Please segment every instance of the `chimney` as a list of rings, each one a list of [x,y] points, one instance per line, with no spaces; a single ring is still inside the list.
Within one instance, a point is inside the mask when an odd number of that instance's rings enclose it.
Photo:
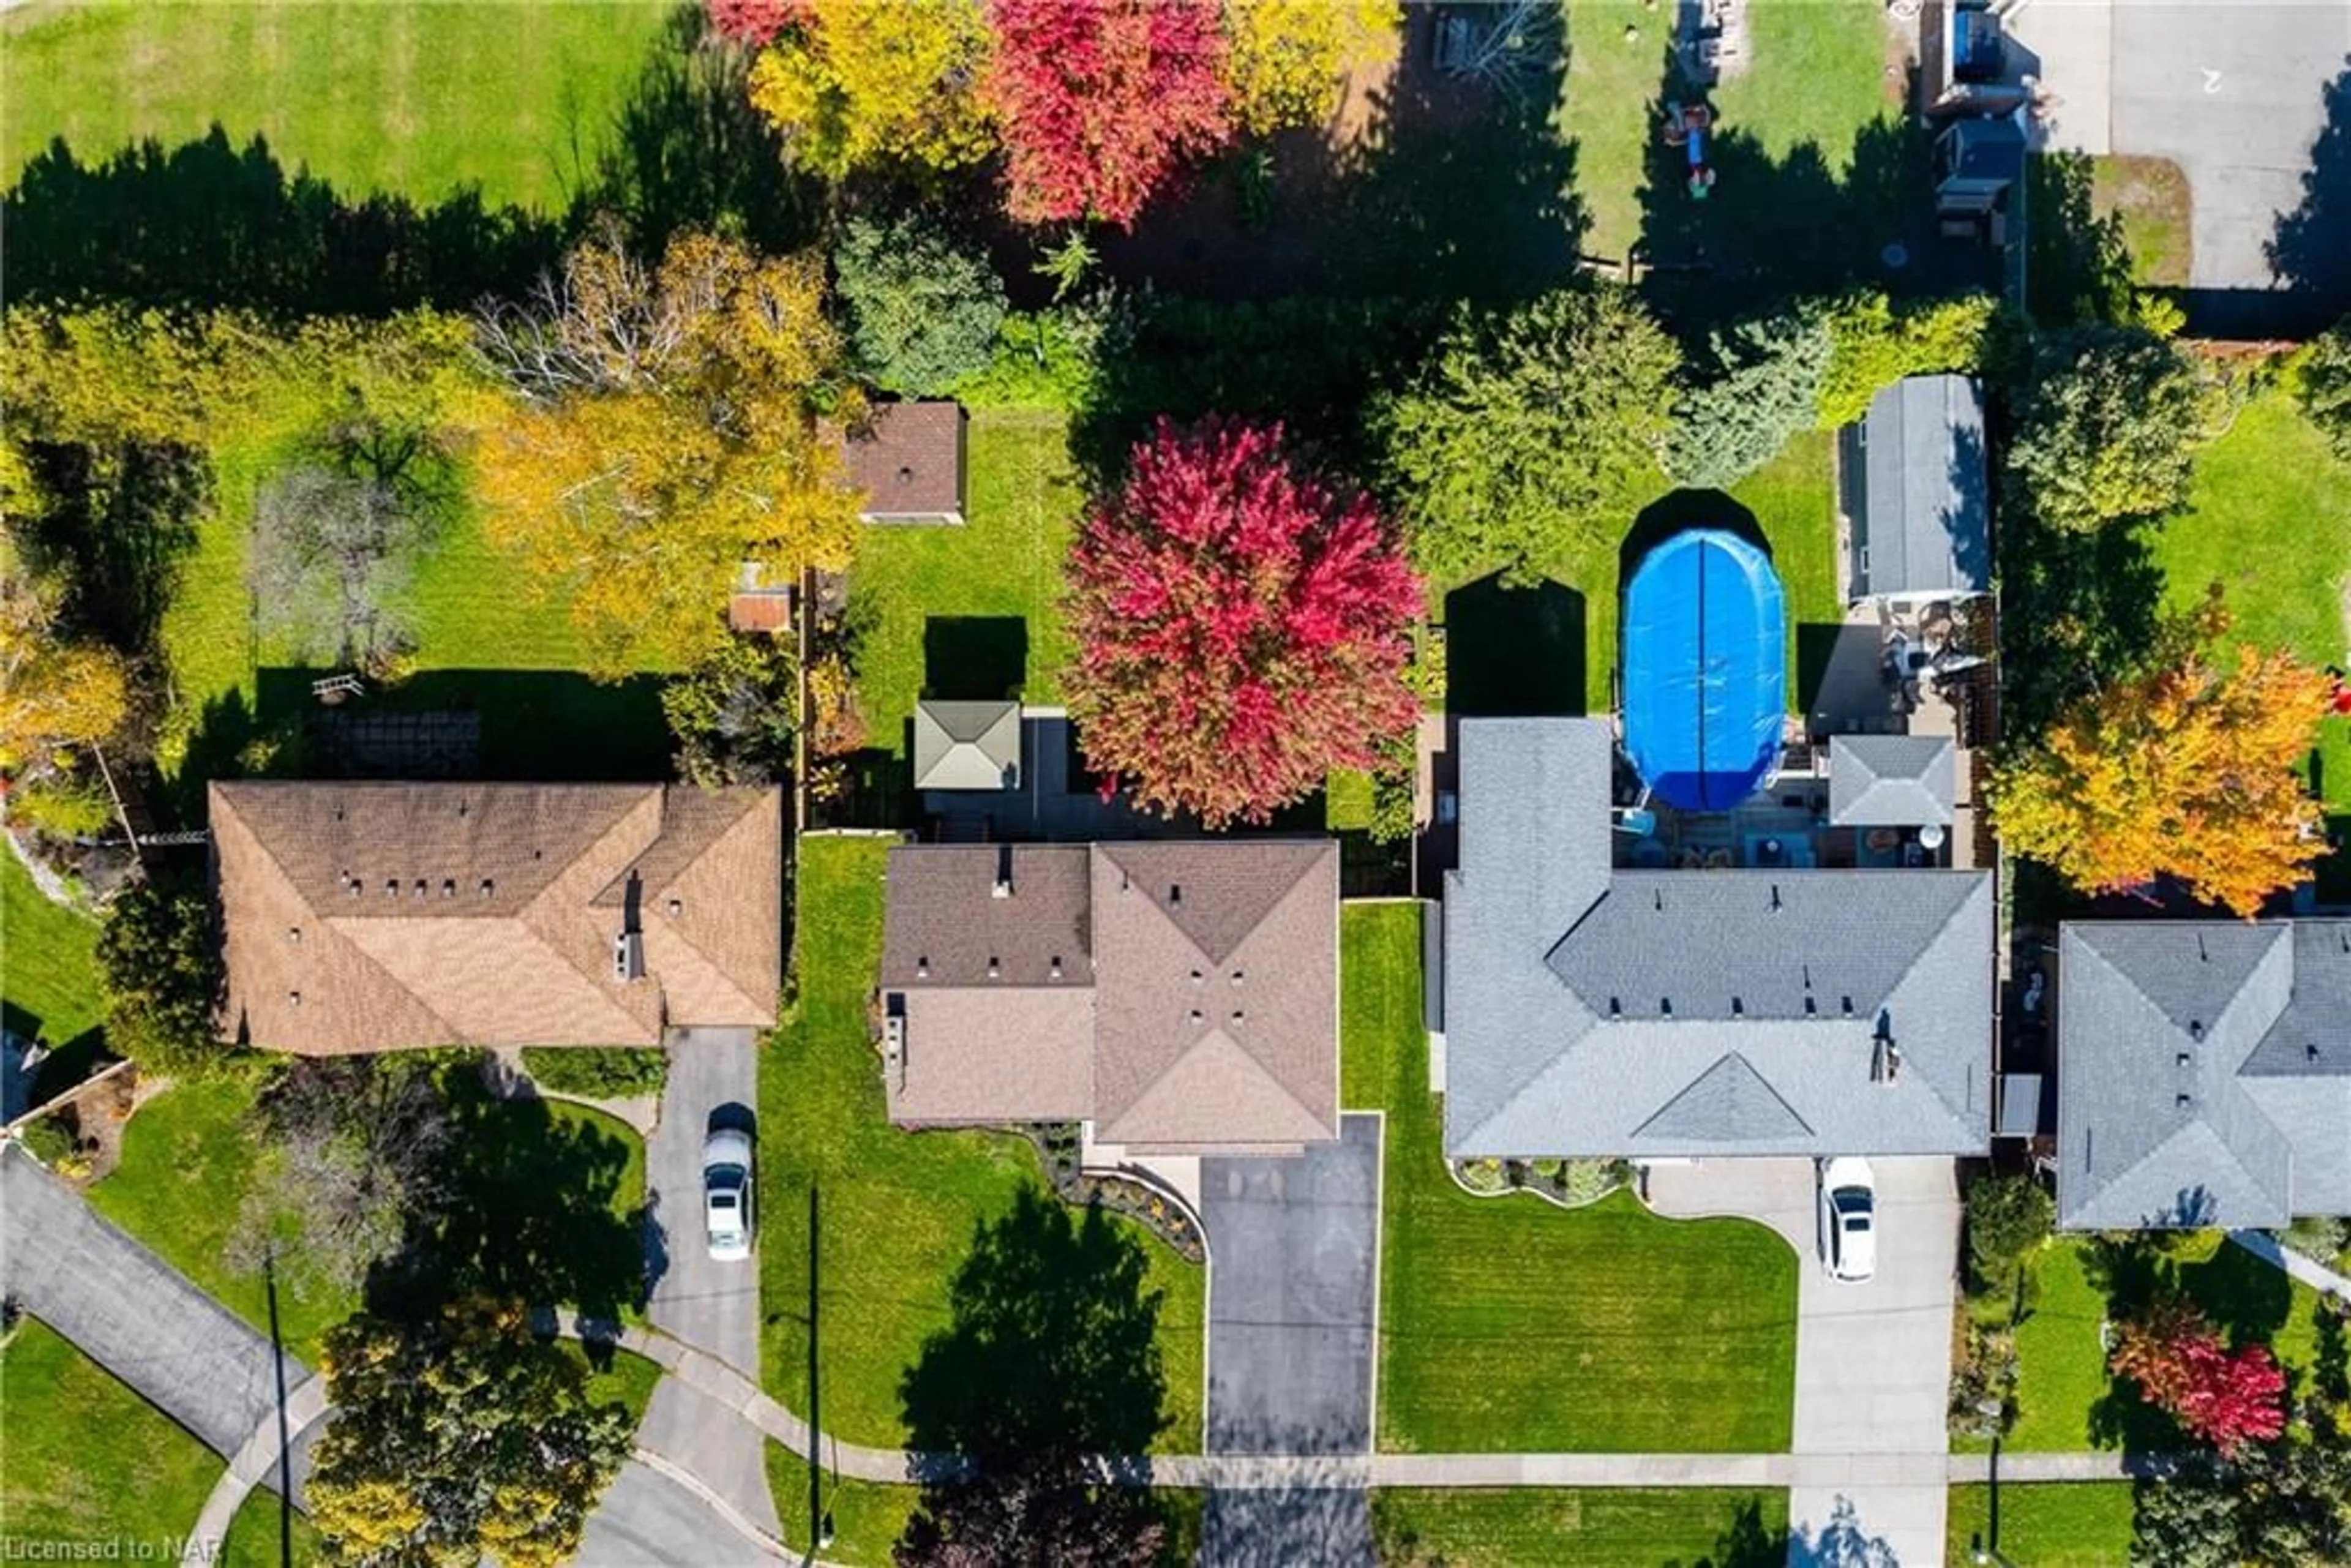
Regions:
[[[1168,902],[1171,907],[1176,906],[1180,906],[1182,900],[1182,889],[1180,883],[1171,883]]]

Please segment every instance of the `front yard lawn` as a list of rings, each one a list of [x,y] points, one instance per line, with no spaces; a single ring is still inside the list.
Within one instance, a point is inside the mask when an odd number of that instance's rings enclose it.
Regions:
[[[6,133],[0,145],[10,183],[29,156],[59,135],[86,164],[151,135],[170,146],[200,137],[219,121],[238,147],[260,132],[290,174],[300,165],[351,197],[381,191],[432,203],[474,184],[491,204],[517,203],[557,213],[617,133],[616,116],[659,45],[669,0],[605,0],[599,5],[343,3],[39,7],[55,13],[12,23],[5,50]]]
[[[24,1549],[112,1542],[128,1557],[137,1549],[162,1560],[176,1555],[178,1539],[192,1527],[224,1465],[203,1444],[44,1323],[27,1317],[0,1350],[0,1381],[7,1390],[6,1433],[0,1446],[0,1539],[12,1561]]]
[[[2108,1290],[2094,1277],[2094,1241],[2080,1236],[2058,1236],[2033,1257],[2037,1287],[2030,1313],[2015,1331],[2019,1367],[2016,1422],[2002,1447],[2015,1452],[2076,1451],[2120,1448],[2136,1451],[2168,1440],[2166,1419],[2107,1372],[2101,1329],[2110,1312]],[[2292,1376],[2298,1368],[2305,1377],[2316,1356],[2318,1293],[2210,1231],[2181,1242],[2174,1258],[2180,1289],[2231,1343],[2267,1342]],[[1980,1451],[1989,1446],[1979,1439],[1954,1438],[1954,1448]]]
[[[266,1175],[254,1135],[257,1079],[239,1077],[175,1085],[144,1103],[123,1129],[121,1162],[115,1171],[88,1190],[93,1206],[261,1333],[270,1329],[266,1285],[258,1274],[239,1271],[225,1257],[247,1194]],[[512,1149],[484,1151],[475,1166],[479,1194],[494,1194],[505,1180],[524,1181],[536,1164],[531,1152],[541,1147],[602,1152],[620,1145],[611,1207],[632,1233],[645,1194],[643,1143],[627,1124],[587,1107],[559,1102],[523,1102],[496,1109],[512,1113]],[[307,1282],[292,1270],[279,1281],[279,1329],[289,1351],[315,1365],[320,1335],[359,1308],[359,1298]],[[508,1218],[518,1219],[530,1194],[512,1189],[497,1201]],[[534,1236],[552,1227],[530,1224]]]
[[[1999,1487],[1999,1526],[1996,1542],[1991,1533],[1991,1489],[1979,1484],[1949,1487],[1947,1519],[1947,1568],[1973,1568],[1978,1542],[1995,1546],[2002,1557],[2025,1568],[2117,1568],[2128,1559],[2133,1530],[2133,1487],[2128,1481],[2006,1485]]]
[[[808,836],[799,845],[795,1009],[767,1048],[760,1081],[761,1194],[766,1232],[759,1251],[766,1315],[762,1372],[768,1390],[790,1409],[807,1411],[810,1189],[820,1192],[820,1342],[824,1431],[847,1441],[888,1448],[905,1442],[899,1384],[931,1334],[949,1326],[949,1286],[981,1223],[1004,1213],[1021,1186],[1043,1183],[1033,1145],[1015,1134],[976,1131],[903,1132],[887,1123],[879,1055],[869,1036],[868,1002],[878,971],[887,837]],[[1168,1389],[1162,1450],[1196,1451],[1202,1438],[1205,1274],[1138,1229],[1151,1263],[1146,1288],[1161,1292],[1160,1342]]]
[[[857,689],[872,746],[904,754],[904,728],[920,696],[1002,697],[1017,695],[1036,705],[1059,701],[1058,675],[1072,654],[1059,612],[1063,563],[1085,497],[1069,453],[1067,416],[1038,410],[974,410],[968,419],[967,521],[962,527],[869,526],[862,530],[851,576],[852,621],[861,623]]]
[[[239,1508],[224,1540],[221,1561],[222,1568],[315,1568],[325,1562],[320,1538],[306,1515],[297,1511],[286,1521],[287,1539],[281,1543],[281,1499],[266,1489],[256,1488]]]
[[[1380,1490],[1372,1494],[1374,1535],[1384,1562],[1440,1563],[1447,1568],[1531,1568],[1538,1564],[1573,1563],[1579,1568],[1656,1568],[1662,1564],[1708,1564],[1714,1568],[1755,1568],[1781,1562],[1787,1524],[1786,1492],[1659,1488],[1619,1489]]]
[[[1455,1185],[1441,1158],[1439,1103],[1426,1089],[1426,1042],[1421,1017],[1418,908],[1398,903],[1343,909],[1343,1085],[1350,1108],[1385,1108],[1379,1404],[1381,1448],[1406,1451],[1782,1451],[1791,1440],[1797,1258],[1768,1228],[1739,1220],[1669,1221],[1654,1217],[1628,1192],[1570,1213],[1527,1194],[1476,1198]]]

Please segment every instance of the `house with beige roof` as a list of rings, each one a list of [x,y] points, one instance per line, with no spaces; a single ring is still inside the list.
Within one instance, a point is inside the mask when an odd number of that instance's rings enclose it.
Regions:
[[[655,1045],[672,1027],[768,1027],[774,1023],[782,965],[782,818],[780,791],[653,785],[240,781],[210,787],[214,883],[222,925],[226,986],[218,1022],[224,1039],[303,1054],[339,1054],[429,1046]]]
[[[1072,1120],[1090,1124],[1092,1140],[1137,1155],[1280,1154],[1338,1137],[1338,849],[1332,841],[1224,841],[904,846],[890,855],[881,987],[883,1071],[891,1119],[910,1127]]]

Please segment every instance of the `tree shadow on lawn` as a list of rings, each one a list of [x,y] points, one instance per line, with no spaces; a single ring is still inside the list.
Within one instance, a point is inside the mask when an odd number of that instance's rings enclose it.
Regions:
[[[1265,299],[1294,294],[1444,300],[1521,298],[1571,277],[1589,220],[1573,191],[1576,147],[1560,137],[1554,119],[1565,89],[1570,43],[1555,16],[1502,18],[1497,6],[1456,9],[1491,12],[1492,27],[1516,26],[1516,44],[1491,51],[1497,67],[1486,80],[1440,71],[1434,61],[1438,7],[1407,6],[1396,61],[1353,83],[1325,126],[1286,131],[1241,148],[1210,169],[1185,198],[1155,204],[1130,235],[1109,240],[1103,256],[1112,276],[1211,299]]]
[[[14,529],[36,568],[59,576],[68,586],[65,616],[133,657],[155,650],[164,614],[197,541],[195,519],[212,493],[212,474],[204,455],[195,449],[167,444],[129,444],[110,450],[73,443],[25,442],[24,453],[39,491],[52,503]]]
[[[372,1270],[366,1289],[370,1308],[413,1316],[427,1313],[456,1296],[479,1293],[545,1306],[571,1305],[590,1322],[616,1324],[625,1312],[642,1309],[648,1288],[643,1207],[624,1214],[617,1207],[632,1153],[623,1140],[589,1123],[557,1115],[544,1100],[497,1100],[483,1082],[477,1061],[469,1054],[440,1073],[451,1124],[444,1199],[434,1214],[413,1217],[400,1250]]]
[[[2038,524],[2022,506],[2005,508],[2000,536],[2002,716],[2011,742],[2029,741],[2047,729],[2069,703],[2092,692],[2100,677],[2137,668],[2156,638],[2165,580],[2142,526],[2120,522],[2094,534],[2065,534]]]
[[[1585,595],[1552,580],[1530,588],[1505,588],[1497,573],[1447,592],[1443,605],[1447,713],[1460,717],[1581,716],[1586,708],[1587,619]]]
[[[1114,1539],[1167,1524],[1164,1504],[1145,1488],[1115,1486],[1085,1462],[1092,1456],[1142,1456],[1167,1424],[1166,1385],[1157,1338],[1162,1295],[1144,1289],[1149,1264],[1141,1243],[1095,1205],[1079,1212],[1030,1185],[1019,1190],[1008,1212],[978,1223],[971,1249],[950,1285],[950,1323],[931,1335],[899,1385],[910,1448],[962,1456],[975,1474],[935,1476],[924,1484],[921,1508],[907,1530],[910,1543],[971,1539],[1007,1498],[1049,1498],[1051,1518],[1088,1520],[1087,1528]]]

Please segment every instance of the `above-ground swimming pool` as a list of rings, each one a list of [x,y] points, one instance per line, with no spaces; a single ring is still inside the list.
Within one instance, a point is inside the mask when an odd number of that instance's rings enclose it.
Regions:
[[[1624,591],[1622,632],[1624,723],[1626,752],[1655,796],[1685,811],[1721,811],[1736,806],[1757,789],[1778,760],[1785,709],[1785,614],[1782,584],[1766,553],[1746,540],[1719,529],[1693,529],[1676,535],[1647,553]]]

